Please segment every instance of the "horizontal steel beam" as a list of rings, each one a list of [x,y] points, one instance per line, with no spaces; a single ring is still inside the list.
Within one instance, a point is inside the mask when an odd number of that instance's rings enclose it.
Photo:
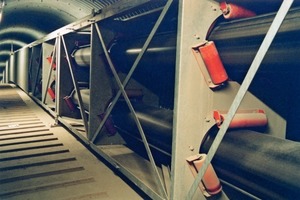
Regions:
[[[50,33],[42,38],[39,39],[23,47],[24,48],[30,48],[34,46],[38,45],[46,41],[47,41],[51,40],[55,38],[59,35],[63,35],[74,32],[81,29],[85,28],[94,23],[113,16],[124,12],[141,5],[150,1],[151,0],[121,0],[116,3],[106,7],[85,17],[84,18],[72,23],[65,26]],[[17,50],[18,51],[21,49]]]

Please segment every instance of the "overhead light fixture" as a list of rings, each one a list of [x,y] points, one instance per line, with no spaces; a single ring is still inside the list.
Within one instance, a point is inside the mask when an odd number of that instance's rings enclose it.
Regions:
[[[2,21],[3,11],[3,9],[5,5],[5,1],[3,0],[2,0],[0,4],[0,23]]]

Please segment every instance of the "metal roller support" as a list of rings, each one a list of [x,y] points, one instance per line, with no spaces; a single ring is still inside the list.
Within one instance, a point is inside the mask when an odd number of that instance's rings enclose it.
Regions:
[[[213,162],[214,167],[221,178],[243,190],[260,198],[271,199],[280,199],[285,198],[296,199],[300,195],[299,188],[300,177],[298,172],[300,161],[300,144],[286,140],[280,139],[250,131],[236,131],[227,133],[217,152]],[[222,61],[230,78],[234,80],[243,79],[267,31],[276,14],[267,14],[250,18],[224,22],[216,24],[206,39],[215,42]],[[260,68],[264,73],[279,74],[284,71],[292,71],[300,65],[298,57],[300,53],[300,8],[293,8],[287,15]],[[132,76],[154,90],[165,85],[157,82],[164,79],[155,79],[155,83],[146,79],[159,70],[158,74],[167,75],[168,87],[173,91],[174,82],[170,81],[170,77],[174,79],[174,71],[168,71],[175,68],[176,32],[168,32],[154,37],[140,64]],[[131,39],[125,38],[116,40],[108,50],[117,69],[126,73],[141,50],[145,37]],[[145,133],[154,148],[165,151],[166,155],[171,154],[170,149],[171,132],[165,132],[167,139],[158,140],[161,136],[154,137],[152,124],[148,124],[151,128]],[[88,67],[90,59],[90,47],[86,46],[73,52],[73,57],[78,66]],[[137,133],[129,133],[127,123],[123,124],[122,116],[128,115],[128,111],[119,113],[114,109],[115,119],[119,117],[120,121],[117,125],[118,129],[137,137]],[[201,152],[207,152],[213,139],[211,134],[203,144]],[[287,85],[288,80],[283,80],[282,84]],[[128,117],[126,119],[132,124],[133,120]]]
[[[266,199],[295,199],[299,198],[300,192],[300,176],[299,172],[300,158],[300,143],[282,139],[247,130],[240,130],[227,132],[214,157],[212,163],[219,177],[223,180],[259,198]],[[209,136],[203,141],[201,152],[206,154],[215,137],[216,131],[211,131],[215,133],[207,135]]]
[[[295,117],[293,111],[286,110],[286,105],[292,101],[296,103],[295,98],[289,99],[295,93],[285,89],[291,87],[291,83],[299,82],[294,72],[298,69],[300,62],[298,58],[300,54],[300,16],[300,8],[293,8],[288,13],[280,29],[264,59],[252,85],[249,90],[278,113],[286,119],[290,114],[292,120]],[[208,35],[206,39],[215,43],[222,61],[230,79],[238,82],[242,81],[270,25],[275,16],[275,12],[245,19],[234,20],[218,23],[212,27],[212,31]],[[173,91],[174,86],[176,38],[176,32],[165,32],[155,36],[133,76],[137,80],[159,96],[161,96],[161,106],[172,109],[174,96]],[[117,69],[126,73],[141,49],[145,37],[130,38],[125,37],[116,39],[109,48],[109,52]],[[74,57],[78,65],[86,66],[89,61],[89,47],[76,50]],[[152,84],[155,78],[157,84]],[[281,98],[274,99],[274,95]]]
[[[266,14],[260,16],[244,19],[223,22],[216,25],[208,35],[207,39],[215,42],[222,61],[226,69],[229,74],[229,78],[235,81],[239,81],[247,71],[252,60],[267,30],[276,14]],[[280,81],[280,88],[289,85],[291,81],[282,78],[282,73],[293,72],[300,64],[298,57],[300,54],[300,38],[296,35],[300,35],[300,8],[295,8],[290,10],[284,21],[267,54],[258,73],[271,74],[272,81]],[[166,87],[165,91],[172,90],[173,86],[175,60],[176,40],[176,32],[168,32],[155,35],[139,65],[141,65],[132,76],[145,85],[150,87],[154,92],[159,90],[163,87]],[[117,69],[124,72],[128,72],[129,68],[140,51],[146,37],[132,38],[125,38],[118,38],[109,48],[109,52]],[[89,66],[90,58],[90,46],[82,46],[74,51],[72,55],[78,66]],[[157,84],[153,84],[153,79],[154,74],[165,76],[155,80]],[[162,79],[168,80],[166,84],[158,83]],[[278,104],[275,106],[279,107],[282,105]],[[272,101],[277,101],[273,97]]]
[[[299,120],[298,114],[299,106],[299,98],[300,91],[299,87],[293,87],[300,84],[298,76],[300,61],[298,58],[300,54],[300,7],[290,9],[265,57],[262,62],[260,67],[249,89],[252,93],[264,102],[281,116],[287,120],[287,138],[300,141],[297,131],[298,127],[295,121]],[[262,40],[276,13],[272,13],[249,18],[222,22],[213,27],[212,31],[208,35],[207,39],[215,42],[221,58],[230,79],[240,82],[242,81],[257,51]]]
[[[213,27],[207,38],[209,40],[215,42],[223,63],[229,75],[230,79],[236,80],[236,74],[242,75],[240,72],[245,73],[248,69],[251,62],[276,13],[272,13],[250,18],[223,22]],[[160,95],[168,96],[168,99],[163,102],[164,106],[172,104],[173,94],[170,94],[173,90],[175,63],[176,37],[176,32],[166,32],[155,35],[139,65],[133,77]],[[281,74],[280,71],[288,71],[300,65],[300,62],[296,55],[300,55],[300,38],[296,36],[291,41],[290,37],[300,34],[300,8],[295,8],[290,10],[284,21],[263,62],[259,72],[264,71],[270,74]],[[119,71],[127,72],[138,54],[141,50],[145,37],[131,38],[124,37],[114,40],[109,48],[109,52],[116,67]],[[87,67],[90,61],[90,47],[88,44],[77,49],[71,54],[78,66]],[[288,84],[288,80],[281,80],[280,84],[284,85]],[[165,76],[155,79],[152,78],[156,75]],[[276,98],[266,103],[276,102]],[[276,110],[282,104],[276,104]],[[157,84],[152,84],[154,79]]]
[[[207,39],[215,42],[224,65],[231,75],[237,71],[241,71],[245,72],[248,68],[255,55],[262,40],[276,14],[274,13],[249,18],[223,22],[216,25],[208,35]],[[300,53],[300,38],[296,36],[300,34],[300,8],[294,8],[289,11],[282,25],[261,66],[270,66],[268,67],[261,67],[265,70],[273,71],[278,70],[288,70],[295,66],[299,66],[300,62],[297,57]],[[175,60],[176,40],[176,32],[169,32],[155,36],[146,54],[141,63],[147,65],[151,65],[153,60],[158,60],[161,66],[168,64],[174,64]],[[120,69],[126,71],[137,55],[140,51],[145,38],[140,36],[139,38],[121,38],[112,44],[109,51],[113,58],[113,60]],[[72,55],[78,66],[89,66],[90,56],[90,46],[84,46],[75,50]],[[289,66],[289,68],[282,67]]]
[[[257,51],[259,46],[271,23],[275,16],[274,13],[249,18],[223,22],[216,25],[208,35],[207,39],[215,42],[223,63],[230,74],[231,78],[238,72],[246,72]],[[267,71],[288,70],[295,66],[299,66],[300,62],[297,57],[300,53],[300,38],[296,36],[300,34],[300,8],[295,8],[290,10],[266,56],[262,64],[262,70]],[[153,63],[154,59],[159,64],[159,68],[170,64],[175,65],[176,35],[175,31],[156,35],[148,48],[145,58],[142,58],[141,65],[152,65],[156,67]],[[139,38],[121,38],[116,40],[111,46],[109,50],[112,58],[119,70],[127,71],[130,65],[140,51],[145,38],[140,36]],[[77,65],[85,67],[89,66],[90,60],[90,46],[82,46],[75,50],[72,55]],[[289,66],[287,69],[283,66]]]

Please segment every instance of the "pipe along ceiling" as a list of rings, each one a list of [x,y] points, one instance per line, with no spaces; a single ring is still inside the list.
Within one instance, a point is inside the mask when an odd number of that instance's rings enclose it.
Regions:
[[[5,67],[6,61],[8,60],[10,53],[38,39],[59,28],[84,17],[109,5],[118,1],[119,0],[45,0],[0,0],[0,11],[1,15],[0,30],[0,75]]]

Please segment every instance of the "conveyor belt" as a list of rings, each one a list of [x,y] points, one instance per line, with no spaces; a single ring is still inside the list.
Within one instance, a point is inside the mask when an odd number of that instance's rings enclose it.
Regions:
[[[227,182],[248,192],[262,199],[298,199],[300,195],[300,176],[299,172],[300,160],[300,143],[278,138],[248,130],[237,130],[235,131],[229,131],[225,136],[214,158],[212,163],[219,177]],[[216,131],[211,131],[211,134],[207,137],[202,146],[201,152],[207,153],[215,137]]]
[[[158,108],[140,103],[132,103],[135,110],[137,116],[143,128],[146,137],[155,157],[155,160],[160,163],[163,163],[167,165],[170,164],[171,160],[172,137],[173,111],[168,109]],[[146,155],[145,149],[141,142],[142,140],[139,132],[134,121],[132,113],[129,110],[127,105],[123,102],[119,102],[114,109],[112,113],[112,117],[116,127],[127,143],[127,145],[134,149],[138,153]]]
[[[138,194],[95,157],[61,126],[50,126],[55,121],[31,100],[25,93],[8,85],[0,85],[0,189],[0,199],[107,199],[142,199]],[[118,188],[118,192],[114,191]]]

